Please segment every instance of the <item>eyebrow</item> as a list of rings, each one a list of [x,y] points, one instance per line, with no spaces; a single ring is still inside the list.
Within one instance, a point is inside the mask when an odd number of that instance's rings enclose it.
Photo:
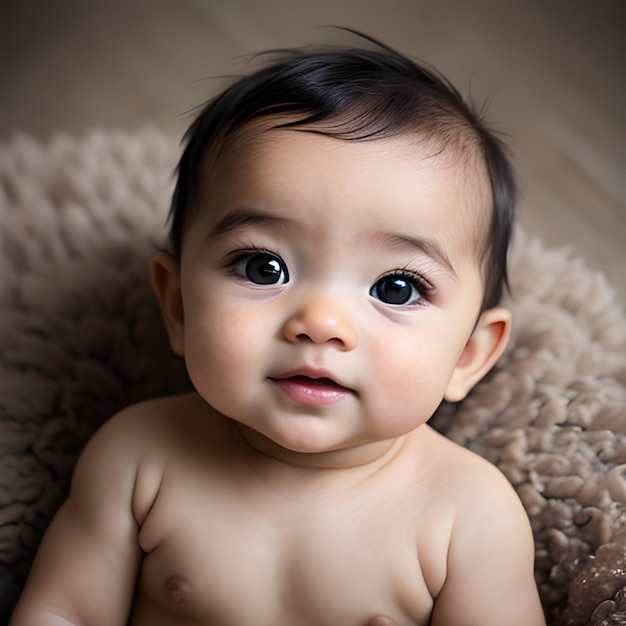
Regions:
[[[271,215],[258,209],[247,208],[234,210],[219,220],[211,232],[209,237],[216,238],[248,226],[275,224],[286,224],[294,221],[287,217]],[[409,247],[416,249],[433,259],[440,265],[456,280],[457,275],[445,251],[437,241],[432,238],[411,236],[406,234],[390,233],[385,232],[376,234],[385,243],[392,246]]]
[[[239,209],[229,213],[221,219],[211,231],[210,237],[219,237],[230,232],[235,231],[248,226],[257,225],[262,225],[276,223],[286,223],[292,221],[288,218],[270,215],[259,210],[247,208],[245,209]]]
[[[383,240],[394,246],[416,248],[434,260],[440,265],[456,280],[458,278],[453,266],[448,256],[442,246],[434,238],[421,237],[417,237],[405,234],[389,233],[382,233]]]

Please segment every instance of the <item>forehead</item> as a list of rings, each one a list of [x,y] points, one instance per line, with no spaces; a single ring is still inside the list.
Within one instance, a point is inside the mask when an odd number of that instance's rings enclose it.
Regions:
[[[329,137],[318,128],[278,129],[265,123],[244,128],[222,145],[219,154],[208,153],[202,168],[201,206],[209,206],[218,212],[241,208],[241,204],[265,204],[264,209],[274,209],[284,212],[303,210],[310,216],[321,215],[330,220],[334,215],[352,216],[356,226],[364,220],[398,228],[418,227],[445,236],[456,246],[475,252],[481,246],[489,216],[490,188],[484,163],[467,148],[442,147],[441,143],[419,135],[402,135],[376,140],[348,140]]]

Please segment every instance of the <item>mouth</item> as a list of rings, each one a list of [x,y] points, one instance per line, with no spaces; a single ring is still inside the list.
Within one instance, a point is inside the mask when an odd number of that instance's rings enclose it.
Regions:
[[[304,374],[294,374],[290,375],[270,378],[271,382],[275,384],[280,391],[296,403],[308,406],[328,406],[339,402],[348,396],[354,394],[354,391],[338,383],[331,378],[325,376],[315,377]]]

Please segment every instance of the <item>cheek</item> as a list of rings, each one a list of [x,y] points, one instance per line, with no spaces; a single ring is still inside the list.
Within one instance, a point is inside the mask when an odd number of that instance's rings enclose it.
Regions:
[[[258,359],[263,337],[255,324],[255,320],[242,313],[221,307],[212,303],[202,302],[195,305],[193,309],[194,313],[185,318],[185,360],[190,377],[199,392],[211,394],[220,389],[225,391],[235,384]]]
[[[280,334],[280,320],[283,319],[271,304],[255,301],[243,301],[226,289],[213,288],[210,293],[190,292],[190,302],[194,303],[189,309],[190,315],[185,317],[185,360],[189,376],[198,393],[210,404],[225,414],[232,412],[235,403],[242,402],[258,389],[259,381],[263,381],[276,353],[276,339]]]
[[[218,354],[213,355],[214,357],[225,356],[232,351],[237,352],[239,344],[244,344],[257,334],[254,324],[255,319],[240,312],[226,309],[213,308],[205,310],[205,314],[197,317],[192,323],[193,332],[187,335],[190,344],[195,341],[218,349]],[[202,348],[199,344],[196,348]],[[252,344],[250,348],[255,348]]]
[[[408,354],[396,353],[395,357],[385,363],[379,360],[377,377],[383,390],[390,407],[409,407],[424,403],[426,397],[437,392],[438,382],[438,372],[433,369],[425,355],[412,353]]]
[[[385,404],[380,409],[391,411],[401,411],[409,417],[411,412],[415,412],[416,419],[428,418],[441,402],[447,384],[462,351],[463,339],[447,337],[439,333],[417,333],[414,338],[407,341],[406,337],[399,341],[382,344],[370,352],[367,360],[371,364],[370,376],[375,380],[380,402]]]

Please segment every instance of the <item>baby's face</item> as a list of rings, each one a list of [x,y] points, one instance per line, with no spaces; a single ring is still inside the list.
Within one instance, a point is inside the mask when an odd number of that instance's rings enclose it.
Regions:
[[[431,145],[399,138],[362,142],[343,141],[306,132],[272,130],[234,146],[220,161],[200,197],[182,244],[181,288],[184,311],[184,356],[194,386],[210,405],[243,425],[244,431],[260,435],[288,450],[308,453],[329,451],[388,441],[427,422],[445,395],[449,382],[479,315],[483,291],[478,255],[477,224],[485,223],[486,185],[481,172],[464,172],[454,159],[435,155]]]

